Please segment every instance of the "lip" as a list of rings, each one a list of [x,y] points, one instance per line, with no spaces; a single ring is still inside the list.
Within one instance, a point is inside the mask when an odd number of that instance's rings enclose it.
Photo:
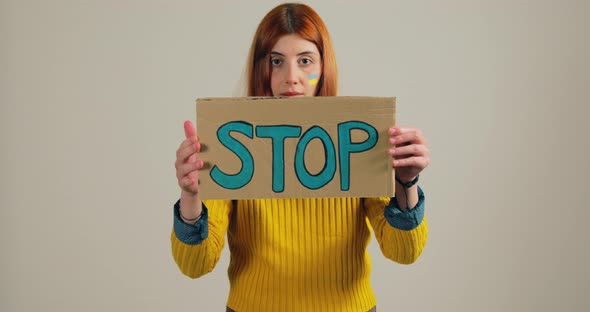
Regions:
[[[279,95],[284,96],[291,97],[296,96],[300,96],[304,95],[304,94],[300,92],[288,91],[289,92],[284,92]]]

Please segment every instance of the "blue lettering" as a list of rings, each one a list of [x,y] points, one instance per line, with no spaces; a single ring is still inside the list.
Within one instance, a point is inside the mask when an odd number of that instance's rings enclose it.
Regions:
[[[223,172],[215,165],[211,169],[210,174],[211,178],[220,186],[227,189],[237,189],[241,188],[250,182],[254,173],[254,161],[252,155],[244,145],[229,134],[232,132],[237,132],[243,134],[252,139],[253,137],[253,128],[252,124],[242,121],[233,121],[225,124],[220,127],[217,132],[217,137],[220,143],[233,152],[239,157],[242,164],[241,170],[235,174],[227,174]]]
[[[271,138],[273,146],[272,151],[273,164],[272,173],[272,187],[273,191],[279,193],[284,191],[284,142],[286,138],[298,138],[301,134],[301,126],[281,125],[271,125],[267,126],[256,126],[256,137]]]
[[[364,122],[358,121],[349,121],[338,124],[338,127],[340,175],[340,187],[342,191],[348,191],[350,187],[350,153],[358,153],[366,151],[372,148],[376,145],[378,138],[378,132],[374,127]],[[351,132],[355,129],[364,131],[368,134],[368,138],[364,142],[352,143]]]
[[[333,179],[336,169],[336,164],[335,147],[330,137],[326,131],[320,127],[316,126],[313,126],[304,133],[297,145],[295,156],[295,171],[298,179],[306,188],[314,190],[323,187]],[[309,142],[316,138],[320,139],[323,145],[325,154],[325,161],[324,166],[318,174],[314,175],[310,173],[305,165],[305,152]]]

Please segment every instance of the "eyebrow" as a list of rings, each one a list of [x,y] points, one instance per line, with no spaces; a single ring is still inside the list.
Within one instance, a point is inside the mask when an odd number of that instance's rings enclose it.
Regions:
[[[304,51],[299,53],[295,56],[308,55],[317,55],[317,53],[310,51]],[[285,57],[285,55],[279,52],[275,51],[271,51],[270,55],[277,55]]]

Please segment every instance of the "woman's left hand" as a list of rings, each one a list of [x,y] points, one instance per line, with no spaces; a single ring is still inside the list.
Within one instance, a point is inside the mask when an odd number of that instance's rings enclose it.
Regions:
[[[430,160],[429,155],[430,153],[427,146],[427,142],[421,130],[417,128],[411,127],[395,126],[388,129],[389,138],[388,143],[393,146],[388,150],[388,154],[393,157],[392,164],[395,169],[397,177],[404,183],[411,181],[430,164]]]

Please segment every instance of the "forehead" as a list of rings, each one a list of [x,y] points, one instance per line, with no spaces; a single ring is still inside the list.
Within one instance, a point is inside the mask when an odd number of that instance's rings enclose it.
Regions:
[[[272,49],[271,48],[272,52],[278,52],[285,55],[296,55],[303,52],[310,52],[315,53],[319,55],[319,51],[316,45],[312,42],[304,39],[296,34],[289,34],[281,37],[279,39]]]

